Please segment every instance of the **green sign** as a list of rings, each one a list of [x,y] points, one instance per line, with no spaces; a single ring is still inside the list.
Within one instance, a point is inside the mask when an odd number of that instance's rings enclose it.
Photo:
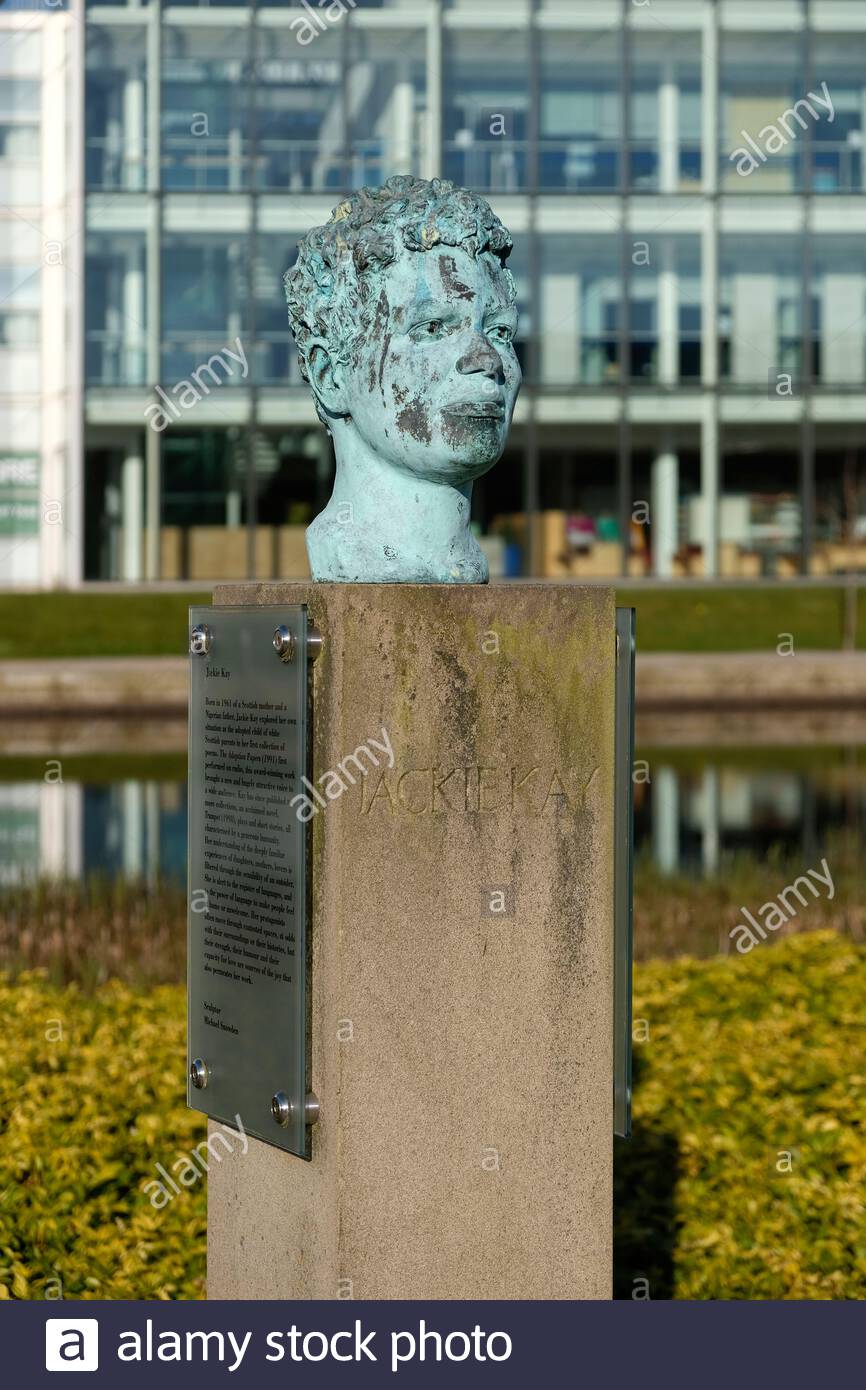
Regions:
[[[11,455],[0,455],[0,536],[39,536],[39,460],[37,456]]]

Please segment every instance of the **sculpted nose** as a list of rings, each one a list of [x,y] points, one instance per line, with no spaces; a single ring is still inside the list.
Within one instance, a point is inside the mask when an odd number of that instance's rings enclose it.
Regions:
[[[502,371],[501,359],[493,346],[488,339],[477,333],[473,338],[472,347],[457,361],[457,371],[462,374],[481,373],[494,377],[501,375]]]

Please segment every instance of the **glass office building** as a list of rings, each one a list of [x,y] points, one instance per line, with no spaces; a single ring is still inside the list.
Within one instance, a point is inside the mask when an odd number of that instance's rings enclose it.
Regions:
[[[263,577],[304,573],[303,526],[328,497],[333,459],[295,361],[280,282],[301,233],[324,219],[345,192],[401,172],[446,176],[486,194],[514,236],[524,384],[506,456],[476,487],[475,518],[497,572],[558,576],[685,575],[736,577],[824,575],[866,568],[864,130],[866,126],[866,4],[858,0],[381,0],[183,4],[91,1],[77,16],[84,45],[82,328],[69,341],[84,380],[83,435],[68,426],[65,452],[72,487],[81,450],[81,524],[70,544],[87,579]],[[197,382],[162,430],[149,407],[182,382]],[[242,345],[244,368],[225,355]],[[0,146],[0,177],[13,156]]]
[[[83,130],[80,114],[83,86],[83,27],[61,0],[40,4],[33,0],[5,0],[0,6],[0,584],[51,586],[78,582],[83,559],[83,435],[81,358],[83,291]]]

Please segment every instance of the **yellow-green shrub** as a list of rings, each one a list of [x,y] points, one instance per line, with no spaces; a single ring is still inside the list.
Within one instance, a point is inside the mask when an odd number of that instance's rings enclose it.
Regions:
[[[635,1132],[633,1142],[617,1144],[617,1291],[621,1297],[643,1296],[659,1298],[866,1298],[866,950],[833,933],[820,932],[757,947],[747,955],[704,961],[653,962],[639,967],[636,978],[636,1037],[649,1033],[648,1041],[636,1044]]]
[[[619,1295],[661,1298],[866,1298],[866,1058],[866,950],[833,933],[814,933],[759,947],[743,958],[645,963],[636,972],[635,1014],[636,1042],[635,1138],[616,1147],[616,1282]],[[203,1296],[206,1180],[182,1191],[162,1211],[152,1208],[143,1185],[205,1138],[204,1119],[184,1107],[184,991],[175,985],[140,991],[112,982],[89,995],[27,974],[11,984],[0,979],[0,1297],[187,1298]]]
[[[185,998],[180,986],[161,986],[145,992],[112,981],[90,995],[73,985],[57,989],[38,976],[24,975],[13,984],[0,977],[0,1020],[3,1042],[0,1058],[0,1298],[192,1298],[204,1296],[205,1180],[182,1190],[163,1210],[154,1210],[142,1185],[157,1176],[156,1163],[170,1164],[206,1137],[206,1121],[185,1107]]]

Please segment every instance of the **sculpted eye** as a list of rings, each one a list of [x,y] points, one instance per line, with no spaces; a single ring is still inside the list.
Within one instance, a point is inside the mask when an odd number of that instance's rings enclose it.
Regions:
[[[443,335],[447,329],[444,321],[435,319],[416,325],[412,330],[412,336],[417,339],[432,338],[437,338]]]
[[[502,324],[493,326],[488,332],[488,336],[492,337],[503,342],[512,343],[514,336],[514,330],[508,325]]]

